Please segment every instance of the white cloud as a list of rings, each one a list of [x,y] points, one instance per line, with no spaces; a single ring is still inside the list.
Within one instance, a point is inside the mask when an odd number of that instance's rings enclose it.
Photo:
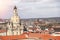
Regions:
[[[7,13],[10,13],[10,16],[9,17],[11,16],[12,12],[14,11],[12,9],[14,5],[16,5],[18,9],[18,12],[21,18],[30,18],[30,17],[34,17],[35,18],[35,17],[56,17],[56,16],[60,16],[59,14],[60,14],[60,8],[59,8],[60,6],[59,4],[60,4],[59,2],[56,2],[57,0],[18,0],[18,1],[17,0],[10,0],[10,2],[11,4],[9,4],[9,11]],[[58,1],[59,1],[59,0]],[[12,3],[11,2],[12,2]]]

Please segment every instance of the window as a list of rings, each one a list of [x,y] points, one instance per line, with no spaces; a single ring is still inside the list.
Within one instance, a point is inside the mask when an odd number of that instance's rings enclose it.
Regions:
[[[14,36],[14,31],[13,34]]]
[[[18,32],[17,33],[18,35]]]
[[[2,29],[0,26],[0,31]]]

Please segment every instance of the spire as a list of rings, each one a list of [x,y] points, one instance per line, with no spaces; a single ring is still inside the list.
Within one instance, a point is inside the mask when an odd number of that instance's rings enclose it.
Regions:
[[[17,9],[16,5],[15,7],[14,5],[14,9]]]
[[[15,5],[13,11],[14,9],[14,15],[17,16],[18,15],[17,11],[17,7]]]

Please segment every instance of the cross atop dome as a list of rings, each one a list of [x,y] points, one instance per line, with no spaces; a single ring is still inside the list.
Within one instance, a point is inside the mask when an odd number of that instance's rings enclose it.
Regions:
[[[14,9],[17,9],[16,5],[15,7],[14,5]]]

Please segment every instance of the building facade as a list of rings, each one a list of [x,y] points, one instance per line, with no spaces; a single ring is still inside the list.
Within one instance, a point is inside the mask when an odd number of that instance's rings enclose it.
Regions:
[[[7,27],[8,28],[7,31],[7,35],[19,35],[23,33],[23,26],[21,25],[20,18],[18,15],[17,11],[17,7],[15,6],[13,10],[13,15],[10,20],[10,22],[8,22]]]

